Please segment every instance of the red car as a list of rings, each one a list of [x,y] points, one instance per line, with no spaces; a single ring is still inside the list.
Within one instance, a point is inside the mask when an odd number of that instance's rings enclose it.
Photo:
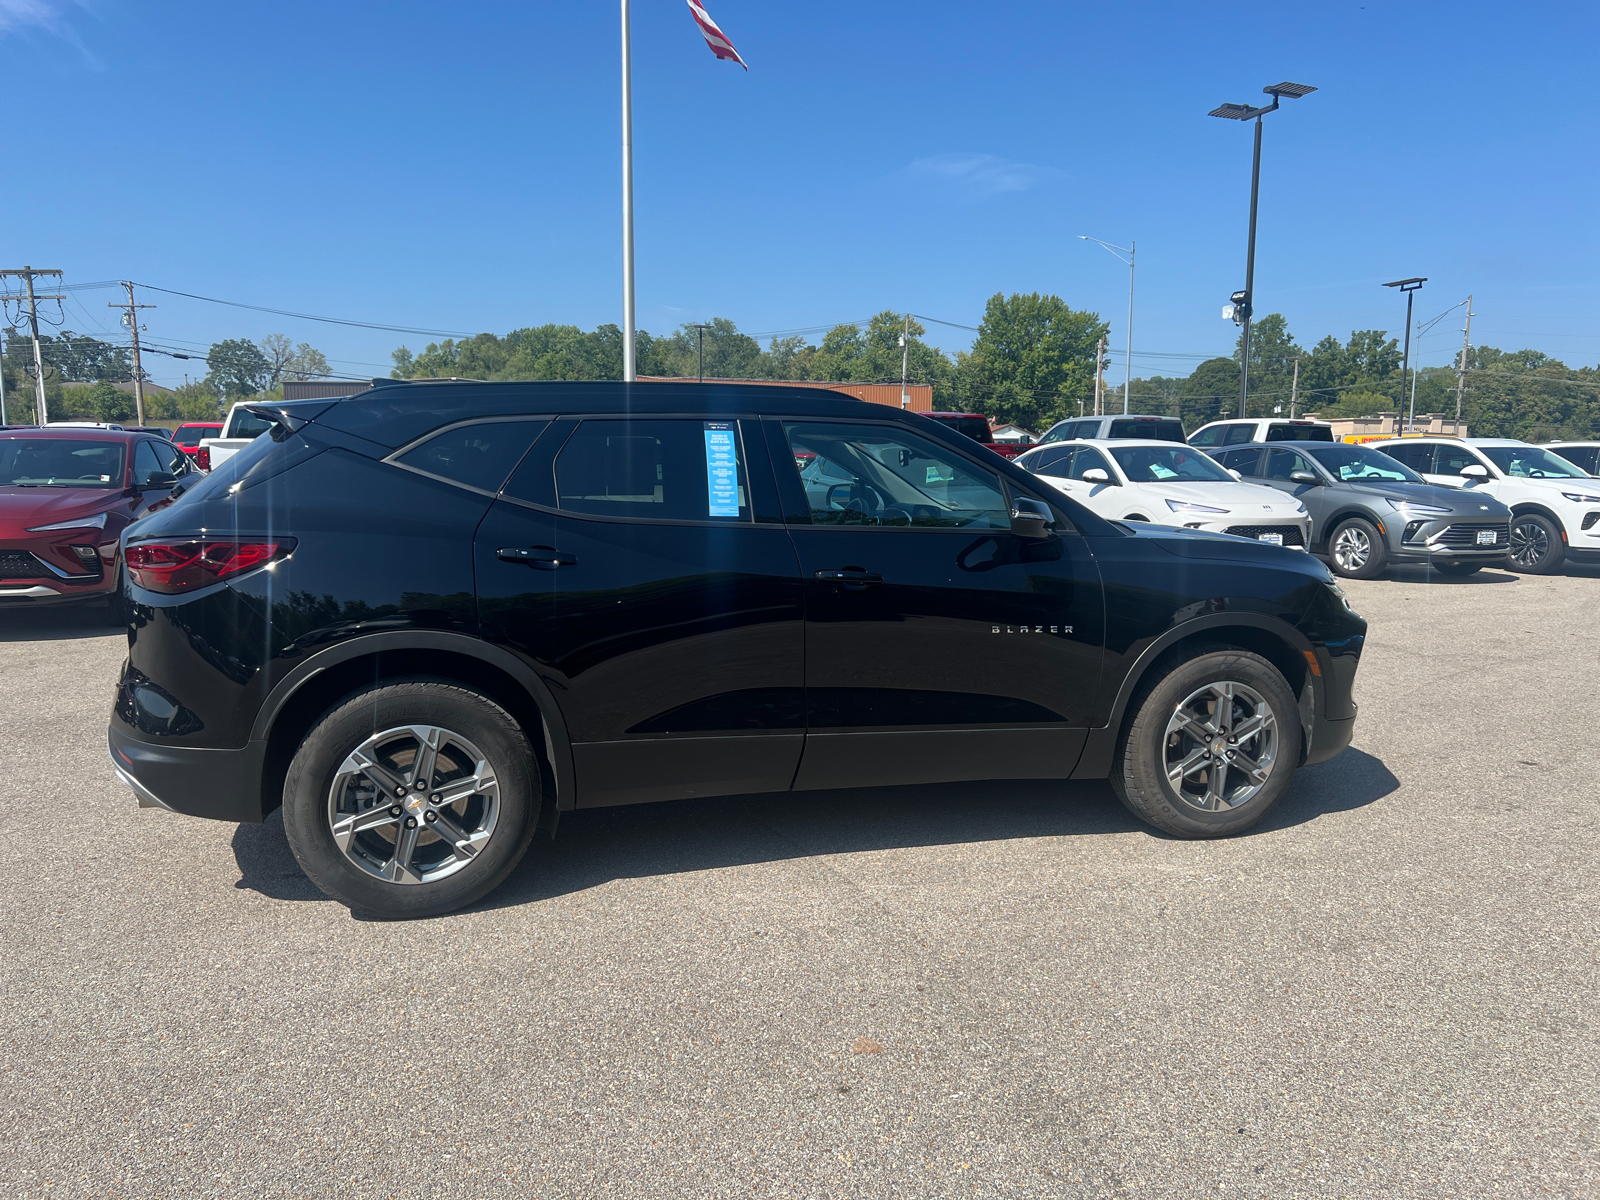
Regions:
[[[0,431],[0,609],[66,601],[115,598],[120,595],[119,537],[128,524],[172,501],[199,474],[174,444],[149,434],[86,428],[44,428]]]
[[[209,448],[200,445],[201,439],[219,437],[224,427],[221,422],[193,422],[180,425],[174,432],[171,440],[202,470],[209,471],[211,466]]]
[[[994,440],[989,420],[982,414],[959,412],[936,412],[921,414],[976,441],[1005,458],[1014,458],[1032,447],[1019,443],[1001,443]]]

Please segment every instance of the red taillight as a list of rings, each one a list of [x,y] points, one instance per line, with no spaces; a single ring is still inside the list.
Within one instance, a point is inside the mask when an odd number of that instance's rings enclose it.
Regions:
[[[208,471],[211,469],[210,448],[202,446],[195,451],[193,456],[197,466],[203,470]]]
[[[182,593],[211,585],[229,577],[263,566],[287,555],[295,545],[292,539],[261,541],[234,539],[193,540],[146,542],[127,547],[124,566],[132,583],[151,591],[168,594]]]

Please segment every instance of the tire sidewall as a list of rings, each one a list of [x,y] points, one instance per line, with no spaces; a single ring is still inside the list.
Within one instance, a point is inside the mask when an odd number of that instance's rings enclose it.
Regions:
[[[1285,679],[1269,661],[1243,650],[1224,649],[1203,653],[1176,665],[1147,693],[1125,739],[1122,761],[1122,778],[1137,791],[1146,817],[1168,832],[1191,838],[1212,838],[1239,833],[1260,821],[1277,803],[1289,786],[1300,759],[1302,734],[1299,707]],[[1167,721],[1178,703],[1197,689],[1224,679],[1250,686],[1270,703],[1278,728],[1278,757],[1271,777],[1261,791],[1237,808],[1214,812],[1196,809],[1176,797],[1164,770]]]
[[[343,700],[312,727],[296,752],[285,778],[282,817],[288,841],[301,867],[319,888],[359,913],[384,918],[438,916],[472,903],[499,885],[523,857],[535,827],[540,793],[537,763],[528,740],[510,716],[481,694],[448,683],[418,680],[381,684]],[[329,795],[338,770],[351,751],[378,731],[412,724],[434,725],[453,731],[475,743],[493,765],[499,782],[499,811],[494,832],[474,861],[452,875],[432,883],[403,885],[377,879],[352,864],[334,842],[328,814]]]
[[[1507,561],[1509,569],[1519,573],[1541,575],[1554,573],[1562,567],[1565,556],[1565,548],[1559,525],[1541,514],[1534,512],[1528,512],[1513,517],[1510,524],[1513,532],[1518,525],[1533,523],[1541,527],[1548,537],[1550,549],[1540,561],[1530,566],[1519,565],[1508,554]]]

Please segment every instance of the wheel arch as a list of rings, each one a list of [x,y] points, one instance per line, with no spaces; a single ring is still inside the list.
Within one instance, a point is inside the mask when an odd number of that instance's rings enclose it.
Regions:
[[[362,636],[326,649],[301,662],[271,690],[257,717],[251,738],[266,744],[260,789],[263,817],[279,806],[289,763],[303,738],[320,717],[344,697],[361,688],[396,678],[422,676],[459,682],[480,691],[506,710],[527,734],[541,766],[547,823],[553,823],[555,813],[575,807],[573,762],[569,738],[552,694],[532,669],[507,652],[471,636],[440,631],[399,631]]]
[[[1345,522],[1353,518],[1358,518],[1375,525],[1383,536],[1387,536],[1387,527],[1381,515],[1371,510],[1356,505],[1342,509],[1320,524],[1325,535],[1320,539],[1321,544],[1329,544],[1332,532]]]
[[[1553,522],[1561,533],[1565,542],[1567,539],[1567,530],[1564,522],[1556,512],[1547,506],[1536,501],[1524,501],[1509,505],[1513,517],[1533,514],[1541,516]]]

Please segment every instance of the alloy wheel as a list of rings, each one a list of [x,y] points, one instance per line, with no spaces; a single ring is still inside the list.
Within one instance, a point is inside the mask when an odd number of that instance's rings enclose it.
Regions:
[[[1238,807],[1257,795],[1268,782],[1277,760],[1279,740],[1276,719],[1269,704],[1259,692],[1237,681],[1217,681],[1197,689],[1176,706],[1166,726],[1164,771],[1176,796],[1188,806],[1203,811],[1222,811]]]
[[[1509,538],[1509,555],[1512,563],[1519,567],[1530,568],[1538,566],[1550,554],[1551,544],[1548,532],[1540,522],[1526,521],[1512,524]]]
[[[1339,530],[1335,536],[1332,551],[1333,558],[1342,571],[1353,573],[1362,570],[1371,558],[1373,548],[1369,535],[1358,526],[1348,525]]]
[[[498,774],[482,752],[462,735],[437,726],[409,725],[377,732],[349,753],[336,772],[328,797],[328,820],[335,844],[351,863],[371,876],[396,884],[427,884],[457,873],[476,858],[494,832],[500,810]]]

